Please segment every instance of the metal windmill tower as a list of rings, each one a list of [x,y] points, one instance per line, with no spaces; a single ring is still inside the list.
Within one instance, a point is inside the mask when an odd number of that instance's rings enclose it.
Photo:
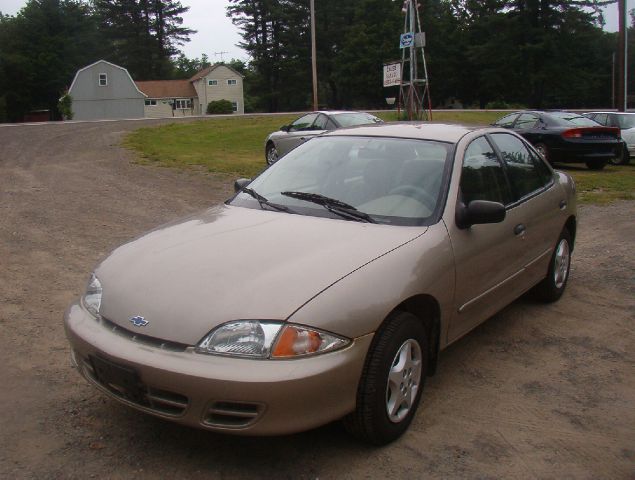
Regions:
[[[424,49],[425,45],[425,35],[422,31],[419,13],[419,0],[404,0],[403,10],[405,15],[404,22],[404,32],[401,36],[400,46],[402,50],[401,70],[402,78],[399,96],[399,111],[402,107],[406,113],[408,120],[431,120],[431,103],[427,69]]]

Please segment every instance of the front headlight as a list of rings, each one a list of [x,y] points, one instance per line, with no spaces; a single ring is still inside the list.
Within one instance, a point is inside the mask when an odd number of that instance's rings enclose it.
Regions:
[[[303,326],[269,321],[246,320],[227,323],[213,330],[200,341],[196,348],[197,353],[215,354],[265,359],[270,358],[290,358],[323,353],[342,348],[350,344],[350,340],[325,332]]]
[[[102,287],[100,282],[98,278],[92,273],[86,291],[82,299],[83,304],[87,311],[88,311],[95,316],[98,317],[101,304],[102,294]]]

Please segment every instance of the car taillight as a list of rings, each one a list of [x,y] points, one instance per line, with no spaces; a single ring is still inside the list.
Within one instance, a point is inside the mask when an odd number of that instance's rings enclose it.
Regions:
[[[592,138],[601,139],[616,138],[614,139],[620,138],[620,129],[613,127],[579,127],[566,130],[561,134],[564,139],[574,139],[586,137],[590,139]]]
[[[574,129],[571,129],[567,130],[562,133],[562,137],[567,138],[582,138],[583,134],[583,133],[582,129],[576,129],[578,128]]]

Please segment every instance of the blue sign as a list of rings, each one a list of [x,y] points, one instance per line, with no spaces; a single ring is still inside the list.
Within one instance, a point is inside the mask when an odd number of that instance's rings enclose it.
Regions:
[[[400,48],[408,48],[413,46],[414,42],[414,35],[411,31],[407,33],[401,34],[400,39]]]

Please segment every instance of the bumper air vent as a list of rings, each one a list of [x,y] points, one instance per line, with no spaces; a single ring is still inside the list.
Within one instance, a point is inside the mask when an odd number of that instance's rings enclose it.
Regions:
[[[248,427],[257,421],[264,412],[265,406],[261,404],[245,403],[224,401],[220,402],[215,402],[207,411],[202,423],[207,426],[236,429]]]

